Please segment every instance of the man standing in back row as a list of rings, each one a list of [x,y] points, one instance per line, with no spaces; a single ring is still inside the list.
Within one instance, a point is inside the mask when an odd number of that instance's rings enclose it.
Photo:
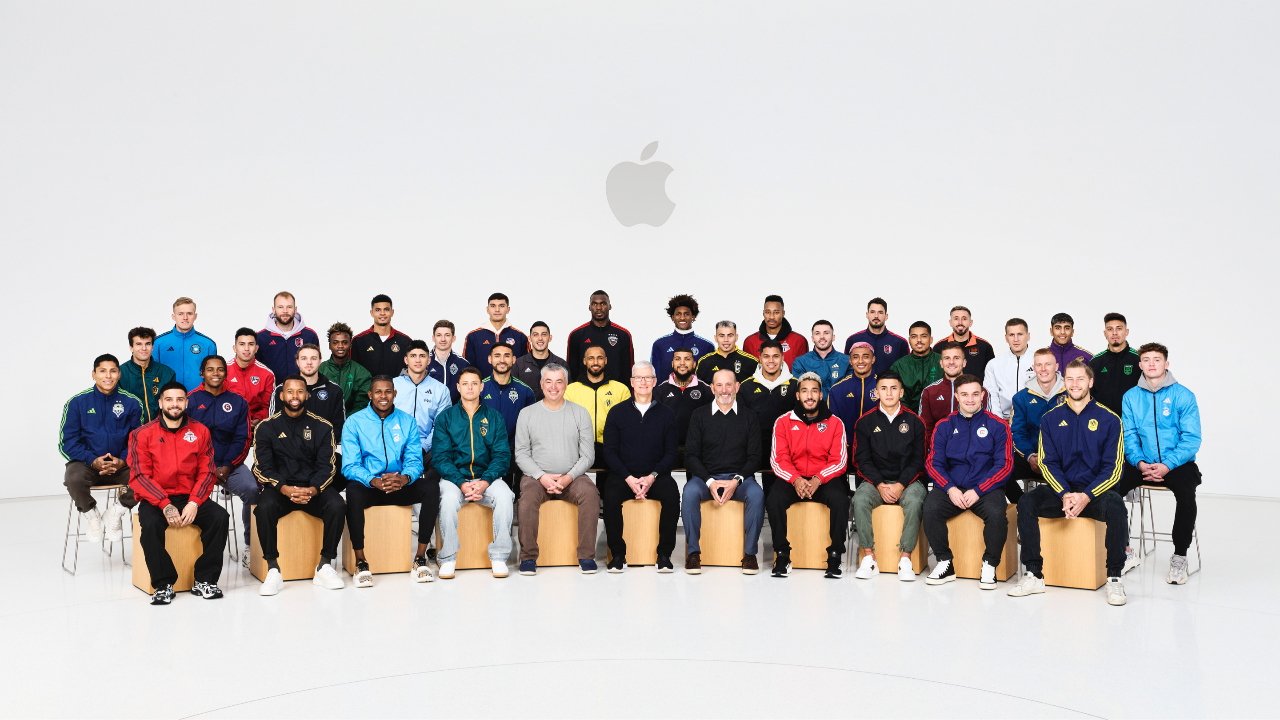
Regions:
[[[352,357],[369,371],[371,377],[382,375],[394,378],[400,374],[404,367],[404,358],[412,339],[407,335],[394,329],[391,324],[394,313],[393,303],[390,297],[384,294],[378,294],[372,298],[370,313],[373,323],[371,327],[357,335],[353,340]]]
[[[750,334],[743,340],[743,351],[759,358],[761,343],[769,339],[778,342],[782,350],[784,362],[790,367],[794,364],[795,360],[809,351],[808,341],[800,334],[794,331],[785,317],[785,306],[782,297],[776,294],[765,297],[763,312],[763,319],[758,332]]]
[[[681,348],[689,350],[692,355],[695,367],[699,358],[715,350],[714,343],[696,334],[693,330],[693,325],[699,314],[699,304],[690,294],[678,294],[669,299],[666,311],[674,326],[673,332],[654,341],[651,351],[650,361],[660,382],[665,381],[673,371],[673,356]]]
[[[970,310],[966,306],[957,305],[951,309],[949,319],[952,334],[937,342],[933,348],[937,353],[946,342],[957,342],[964,348],[966,359],[966,373],[974,375],[980,379],[984,377],[987,364],[995,357],[994,349],[990,343],[971,332],[972,319]]]
[[[306,344],[320,345],[318,335],[313,329],[304,325],[301,315],[296,311],[296,301],[292,293],[282,290],[273,298],[273,310],[268,316],[265,327],[255,335],[259,349],[258,359],[266,365],[276,377],[283,377],[293,372],[297,350]]]
[[[581,381],[587,373],[583,361],[586,350],[591,347],[602,347],[607,357],[605,378],[626,384],[629,370],[634,363],[634,352],[631,334],[628,330],[610,320],[611,304],[609,294],[603,290],[598,290],[591,294],[589,302],[590,321],[573,330],[568,337],[567,357],[570,363],[570,381]]]
[[[1113,412],[1122,412],[1123,396],[1131,389],[1137,385],[1141,376],[1138,353],[1127,341],[1129,333],[1125,316],[1119,313],[1111,312],[1104,317],[1104,333],[1108,348],[1096,354],[1088,361],[1096,376],[1092,396]]]
[[[463,355],[468,362],[479,370],[482,377],[488,377],[493,369],[489,364],[489,353],[495,345],[504,344],[510,347],[515,357],[521,357],[528,351],[529,339],[523,332],[508,323],[507,319],[510,309],[510,302],[508,296],[500,292],[494,292],[488,298],[486,308],[488,324],[476,328],[467,334],[464,340]]]
[[[529,353],[517,356],[511,373],[517,379],[532,389],[536,400],[542,400],[541,382],[541,369],[548,364],[554,364],[564,367],[568,366],[566,361],[549,350],[552,337],[548,324],[540,320],[532,323],[529,335]]]
[[[172,369],[177,379],[189,390],[200,384],[200,366],[203,356],[217,354],[216,342],[194,329],[194,324],[198,314],[195,301],[188,297],[180,297],[174,301],[172,308],[172,318],[175,324],[172,329],[155,339],[153,358]]]
[[[844,350],[846,354],[852,355],[852,349],[857,343],[865,342],[872,348],[874,355],[874,374],[878,375],[890,369],[896,360],[912,352],[907,339],[887,329],[887,302],[882,298],[876,297],[867,302],[866,316],[868,324],[867,328],[852,335],[845,341]]]

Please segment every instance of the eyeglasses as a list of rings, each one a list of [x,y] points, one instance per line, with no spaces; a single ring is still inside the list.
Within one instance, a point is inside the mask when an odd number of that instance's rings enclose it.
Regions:
[[[656,381],[656,376],[632,376],[630,379],[638,381]]]

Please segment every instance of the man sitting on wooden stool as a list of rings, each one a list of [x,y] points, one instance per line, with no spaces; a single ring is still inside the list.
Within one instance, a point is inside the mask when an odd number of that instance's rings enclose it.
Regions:
[[[345,504],[334,482],[336,471],[333,426],[325,419],[303,409],[309,395],[305,379],[300,375],[290,375],[281,384],[280,411],[258,424],[254,433],[255,462],[253,472],[262,487],[255,513],[261,549],[269,570],[259,591],[262,596],[276,595],[285,586],[278,564],[277,523],[287,514],[299,509],[323,521],[322,549],[312,584],[329,589],[342,589],[345,583],[332,566],[345,521]]]
[[[1022,580],[1007,594],[1014,598],[1045,592],[1040,541],[1039,518],[1085,517],[1106,523],[1107,600],[1110,605],[1125,605],[1126,596],[1121,580],[1128,534],[1127,516],[1122,497],[1113,491],[1120,479],[1123,468],[1123,448],[1121,418],[1091,398],[1093,371],[1084,359],[1077,358],[1068,365],[1064,374],[1067,398],[1065,403],[1053,407],[1041,417],[1038,451],[1040,469],[1047,483],[1024,495],[1018,504],[1018,527],[1021,546],[1021,560],[1027,571]]]
[[[827,548],[826,578],[839,578],[848,518],[849,497],[845,471],[848,462],[844,426],[841,420],[833,415],[822,398],[822,379],[815,372],[806,372],[801,376],[793,410],[777,418],[773,424],[770,464],[777,479],[766,501],[776,555],[772,575],[785,578],[791,570],[790,545],[787,535],[787,509],[798,501],[814,501],[826,505],[830,512],[830,543]]]
[[[754,575],[760,570],[756,554],[764,517],[764,494],[754,476],[761,462],[761,438],[756,414],[743,408],[740,412],[736,398],[740,387],[732,369],[721,369],[712,374],[712,387],[715,398],[709,409],[700,409],[692,414],[686,447],[687,479],[682,500],[682,515],[686,536],[687,553],[685,567],[687,574],[699,574],[701,570],[700,532],[701,528],[701,502],[714,499],[720,506],[733,499],[744,502],[744,553],[741,564],[743,574]]]
[[[862,556],[854,578],[869,579],[879,571],[874,555],[873,510],[883,504],[898,504],[903,511],[903,524],[898,546],[901,553],[898,565],[898,579],[910,583],[917,578],[909,555],[917,544],[926,493],[924,474],[926,428],[919,416],[903,405],[904,385],[900,375],[890,369],[877,378],[875,391],[880,405],[857,419],[853,434],[855,476],[861,481],[854,495],[853,503],[856,527]]]
[[[549,363],[541,369],[541,385],[544,399],[522,410],[517,422],[515,457],[522,474],[519,508],[520,561],[519,572],[523,575],[535,575],[538,550],[539,507],[548,499],[563,499],[578,506],[578,542],[577,551],[581,573],[592,574],[598,570],[594,557],[600,506],[599,491],[586,473],[594,461],[595,433],[588,410],[565,400],[568,372],[563,366]]]
[[[136,430],[130,436],[130,486],[139,501],[140,543],[145,557],[153,590],[151,605],[169,605],[174,597],[173,585],[179,576],[165,545],[166,529],[194,524],[201,529],[202,553],[195,563],[192,594],[208,599],[220,599],[223,594],[218,585],[222,564],[221,553],[227,541],[229,517],[217,502],[206,502],[216,483],[213,442],[208,427],[187,417],[187,391],[181,383],[172,380],[160,389],[160,418]]]
[[[925,583],[929,585],[939,585],[956,579],[946,521],[969,509],[983,520],[985,547],[979,585],[981,589],[995,589],[996,571],[1008,534],[1007,505],[1003,487],[1012,471],[1012,439],[1008,426],[1001,417],[984,409],[984,390],[978,377],[963,373],[955,382],[954,387],[958,410],[934,426],[926,470],[934,482],[934,488],[926,498],[923,517],[927,538],[938,561]]]
[[[630,381],[634,396],[612,408],[605,421],[603,451],[604,459],[611,472],[606,478],[602,488],[606,537],[612,558],[606,567],[609,573],[620,573],[625,569],[626,545],[623,536],[623,503],[630,499],[643,500],[651,498],[660,503],[659,535],[656,564],[659,574],[674,571],[670,556],[675,546],[676,527],[679,516],[679,490],[671,473],[677,455],[676,414],[670,408],[655,402],[653,396],[657,378],[652,363],[642,360],[632,366]]]
[[[425,507],[433,507],[439,504],[439,491],[435,484],[423,478],[422,452],[417,421],[409,414],[395,407],[396,390],[392,378],[379,376],[370,381],[369,406],[347,418],[342,434],[343,475],[348,479],[346,515],[351,547],[356,559],[354,585],[358,588],[373,587],[373,577],[364,553],[365,510],[369,507],[390,505],[409,506],[420,503]],[[433,580],[426,556],[426,549],[433,526],[424,522],[419,525],[417,547],[410,576],[415,582],[429,582]]]
[[[493,509],[493,540],[488,549],[492,575],[504,579],[509,573],[506,562],[512,547],[511,533],[514,493],[504,480],[512,463],[503,413],[481,401],[483,384],[479,369],[467,367],[459,371],[456,385],[460,401],[438,415],[434,425],[432,464],[442,477],[438,483],[440,498],[439,524],[442,541],[439,555],[441,579],[453,579],[456,569],[456,557],[459,550],[458,513],[463,502],[475,502]]]

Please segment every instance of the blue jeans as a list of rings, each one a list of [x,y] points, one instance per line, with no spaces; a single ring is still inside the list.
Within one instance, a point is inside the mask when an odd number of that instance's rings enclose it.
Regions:
[[[742,501],[745,505],[744,514],[744,555],[757,555],[759,537],[762,529],[764,517],[764,494],[754,475],[746,477],[733,494],[732,500]],[[686,535],[687,552],[700,552],[701,502],[712,499],[707,481],[696,477],[690,477],[685,485],[681,502],[681,513]],[[727,480],[733,477],[732,473],[713,476],[712,480]]]
[[[490,483],[484,494],[483,499],[475,502],[493,509],[493,541],[488,547],[489,559],[506,561],[512,549],[511,531],[513,516],[514,494],[504,481],[497,480]],[[458,526],[458,513],[464,501],[460,487],[444,479],[438,481],[440,496],[439,528],[442,540],[438,556],[441,562],[455,559],[459,549]]]

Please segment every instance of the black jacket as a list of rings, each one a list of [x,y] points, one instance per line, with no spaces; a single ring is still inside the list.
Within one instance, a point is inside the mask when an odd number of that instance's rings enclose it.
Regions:
[[[568,368],[564,359],[550,352],[547,359],[540,361],[533,357],[532,352],[519,357],[515,362],[511,375],[522,382],[533,390],[535,399],[539,401],[543,399],[543,392],[540,385],[542,368],[545,364],[552,363]]]
[[[1094,383],[1091,393],[1098,402],[1117,414],[1122,414],[1122,398],[1127,391],[1136,386],[1142,375],[1138,364],[1139,358],[1137,351],[1131,346],[1127,346],[1125,350],[1117,353],[1108,349],[1094,355],[1089,364],[1094,372]]]
[[[903,406],[891,422],[878,407],[869,411],[856,421],[853,433],[853,465],[857,479],[875,484],[900,482],[905,486],[924,478],[926,428],[919,416]]]
[[[728,369],[734,371],[735,377],[740,383],[745,381],[754,375],[759,365],[757,358],[736,347],[727,357],[719,354],[718,349],[702,356],[698,361],[695,372],[699,379],[709,385],[712,384],[714,373],[722,369]]]
[[[770,390],[762,384],[754,376],[741,384],[737,398],[740,407],[744,407],[755,413],[760,427],[763,454],[767,456],[772,445],[773,428],[776,419],[796,408],[795,397],[800,383],[794,378]]]
[[[676,460],[676,416],[672,410],[655,401],[642,415],[633,398],[611,408],[606,418],[604,433],[603,453],[606,466],[621,478],[629,475],[638,477],[652,473],[662,476],[670,474]]]
[[[571,331],[567,345],[567,354],[568,368],[571,381],[583,380],[587,376],[582,359],[587,348],[598,346],[604,349],[607,360],[605,371],[605,379],[616,380],[628,385],[634,358],[632,336],[628,330],[612,322],[603,327],[598,327],[592,322],[588,322]]]
[[[321,374],[320,379],[315,385],[308,386],[309,396],[304,405],[304,409],[326,420],[333,426],[335,441],[340,447],[343,426],[345,422],[346,414],[344,395],[340,386]],[[276,385],[273,394],[269,412],[273,415],[281,410],[280,395],[283,383]]]
[[[654,396],[655,400],[673,411],[676,419],[676,439],[679,446],[685,446],[692,413],[698,408],[710,404],[715,398],[709,385],[700,383],[682,388],[669,380],[655,387]]]
[[[399,375],[405,368],[404,357],[407,353],[411,338],[407,335],[392,328],[390,335],[384,342],[372,327],[354,336],[352,341],[351,358],[367,369],[373,377],[384,375],[393,378]]]
[[[708,480],[715,475],[729,473],[750,477],[759,469],[762,460],[761,443],[761,434],[756,414],[738,404],[737,410],[732,410],[727,414],[719,412],[714,402],[709,408],[701,408],[692,414],[686,445],[685,461],[690,476]]]
[[[253,472],[259,483],[276,487],[282,484],[314,487],[323,491],[333,482],[336,473],[335,452],[335,441],[332,424],[314,413],[306,412],[295,419],[280,411],[259,423],[254,432],[255,461]]]

